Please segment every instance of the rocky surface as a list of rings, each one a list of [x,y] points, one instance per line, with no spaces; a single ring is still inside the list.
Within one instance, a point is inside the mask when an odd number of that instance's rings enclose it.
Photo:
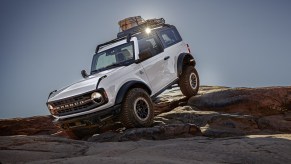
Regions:
[[[56,136],[68,137],[52,124],[52,118],[48,116],[0,120],[0,143],[0,162],[34,161],[41,162],[67,162],[79,163],[83,161],[102,163],[121,163],[187,163],[200,162],[239,163],[286,163],[290,162],[291,124],[291,87],[240,88],[202,86],[197,96],[188,99],[183,96],[177,86],[160,95],[155,101],[155,122],[153,127],[126,129],[122,127],[120,123],[109,125],[100,131],[101,133],[85,138],[81,141],[62,138]],[[14,159],[12,154],[17,154],[20,158]],[[29,135],[27,136],[10,136],[12,135]]]
[[[256,116],[264,116],[277,114],[281,114],[291,109],[291,87],[267,87],[263,88],[232,88],[222,89],[221,91],[213,92],[207,92],[197,96],[193,97],[188,101],[190,105],[195,107],[201,110],[214,110],[220,112],[233,113],[246,114]]]
[[[152,140],[140,140],[135,142],[131,141],[127,142],[109,142],[103,143],[82,141],[66,139],[58,137],[46,136],[6,136],[0,137],[0,161],[3,163],[15,163],[19,162],[40,163],[96,163],[100,164],[117,163],[186,163],[252,163],[290,163],[291,159],[290,153],[291,151],[291,134],[278,135],[254,135],[237,137],[219,138],[198,137],[151,141]]]
[[[257,88],[236,88],[203,86],[201,87],[197,96],[187,99],[183,96],[178,87],[175,87],[159,96],[155,101],[155,109],[156,113],[155,122],[155,127],[143,129],[133,129],[125,131],[114,131],[114,124],[111,129],[110,135],[122,136],[131,136],[133,131],[137,133],[136,136],[140,136],[140,139],[147,138],[146,134],[150,134],[157,129],[164,126],[174,125],[178,128],[188,124],[195,125],[200,128],[203,136],[212,137],[226,137],[259,134],[291,133],[291,87],[279,87]],[[98,135],[98,142],[118,141],[115,137],[108,138],[108,133],[105,133]],[[142,130],[145,135],[144,138],[140,132]],[[130,137],[126,139],[123,137],[123,140],[131,140]],[[175,127],[170,130],[175,132]],[[177,138],[182,136],[176,135]]]
[[[181,138],[192,137],[201,135],[201,131],[200,130],[196,125],[192,124],[171,124],[169,125],[164,125],[156,126],[148,128],[138,128],[128,129],[124,131],[120,132],[116,131],[110,131],[100,134],[95,135],[89,138],[88,141],[92,142],[111,142],[132,141],[136,141],[141,139],[156,140],[161,140],[177,138]]]
[[[51,116],[33,116],[35,117],[24,118],[4,119],[0,120],[0,136],[19,135],[48,135],[56,133],[59,129],[53,125],[52,120],[53,122],[53,117]]]

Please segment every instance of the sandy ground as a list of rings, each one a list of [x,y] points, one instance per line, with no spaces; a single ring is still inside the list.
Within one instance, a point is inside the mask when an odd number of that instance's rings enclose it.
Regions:
[[[71,140],[57,137],[45,136],[14,136],[0,137],[0,159],[2,163],[15,163],[19,162],[38,163],[123,163],[210,163],[290,163],[291,159],[291,134],[278,134],[276,135],[253,135],[241,137],[219,138],[196,137],[154,141],[146,140],[142,140],[135,142],[118,142],[96,143],[83,141]]]

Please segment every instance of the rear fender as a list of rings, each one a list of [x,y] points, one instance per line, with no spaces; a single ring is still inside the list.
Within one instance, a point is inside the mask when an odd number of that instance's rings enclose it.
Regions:
[[[178,77],[182,74],[183,68],[186,65],[193,65],[195,68],[196,62],[191,54],[187,53],[181,53],[178,58],[177,63],[177,71]]]

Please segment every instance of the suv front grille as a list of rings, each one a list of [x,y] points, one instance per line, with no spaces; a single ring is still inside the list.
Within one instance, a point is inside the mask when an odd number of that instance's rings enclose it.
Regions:
[[[80,95],[79,95],[61,100],[53,102],[51,104],[54,108],[54,115],[62,116],[65,115],[81,112],[87,110],[96,106],[96,102],[95,104],[93,100],[91,100],[91,94],[94,92],[91,92]]]

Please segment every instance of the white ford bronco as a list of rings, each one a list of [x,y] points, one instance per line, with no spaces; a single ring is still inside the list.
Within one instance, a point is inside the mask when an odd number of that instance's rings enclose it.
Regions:
[[[177,82],[184,96],[190,97],[197,94],[199,87],[199,77],[195,67],[196,62],[191,54],[189,46],[182,39],[175,26],[167,24],[161,17],[161,23],[153,23],[149,22],[118,33],[117,38],[96,47],[96,51],[92,61],[91,70],[89,74],[82,70],[81,73],[84,79],[62,89],[51,92],[47,102],[47,106],[51,114],[56,118],[54,123],[61,128],[72,132],[79,136],[77,130],[101,126],[107,119],[112,118],[119,121],[127,128],[138,127],[146,127],[151,126],[153,122],[154,112],[152,100],[168,88]]]

